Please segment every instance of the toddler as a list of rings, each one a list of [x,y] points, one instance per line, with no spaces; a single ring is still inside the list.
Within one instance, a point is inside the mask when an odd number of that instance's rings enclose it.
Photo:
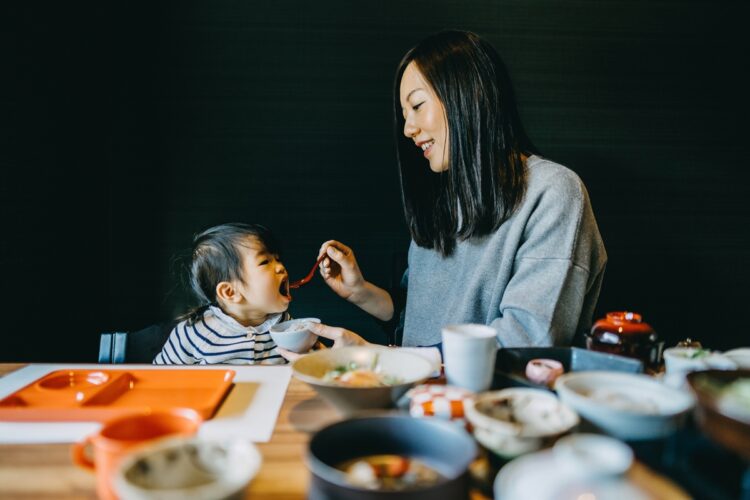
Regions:
[[[194,237],[190,275],[191,289],[203,305],[184,315],[172,331],[162,350],[154,359],[154,364],[282,364],[287,361],[278,353],[269,333],[270,326],[290,318],[287,312],[290,301],[288,274],[279,256],[279,248],[271,232],[263,226],[238,223],[231,223],[210,228]]]

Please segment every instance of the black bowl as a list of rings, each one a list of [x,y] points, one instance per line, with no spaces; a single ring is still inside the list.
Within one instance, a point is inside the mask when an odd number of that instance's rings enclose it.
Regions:
[[[412,500],[469,499],[469,480],[468,467],[477,455],[477,447],[470,435],[457,424],[432,418],[412,418],[404,414],[387,414],[358,417],[338,422],[322,429],[313,436],[309,444],[307,462],[312,474],[312,479],[308,498],[312,500],[348,500],[407,499]],[[346,481],[344,473],[335,466],[349,460],[376,454],[395,454],[419,459],[439,472],[444,479],[426,488],[398,491],[371,490],[353,486]]]

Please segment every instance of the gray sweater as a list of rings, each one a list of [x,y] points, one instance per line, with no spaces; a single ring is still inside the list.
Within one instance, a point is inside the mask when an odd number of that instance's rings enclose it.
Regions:
[[[602,282],[607,256],[584,185],[577,175],[566,167],[533,155],[527,162],[527,189],[524,199],[512,216],[492,234],[458,242],[452,255],[444,258],[436,251],[411,244],[408,258],[406,307],[404,317],[403,346],[433,345],[441,342],[441,326],[458,323],[483,323],[497,328],[499,345],[506,347],[570,345],[575,335],[589,330]]]

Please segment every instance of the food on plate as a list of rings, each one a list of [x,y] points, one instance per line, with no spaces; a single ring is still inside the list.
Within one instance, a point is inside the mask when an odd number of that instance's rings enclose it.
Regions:
[[[703,376],[696,380],[696,387],[704,390],[715,398],[717,407],[724,413],[732,417],[743,421],[750,422],[750,377],[741,377],[727,383],[726,382],[709,376]]]
[[[649,396],[636,391],[632,393],[625,389],[601,388],[596,388],[591,391],[588,396],[593,400],[604,404],[613,409],[644,414],[660,414],[659,404]]]
[[[723,406],[730,406],[736,409],[743,414],[746,420],[750,420],[750,378],[739,378],[728,384],[721,390],[719,398],[719,404]]]
[[[486,397],[477,399],[475,407],[478,412],[491,418],[511,425],[519,433],[525,435],[543,435],[554,434],[570,427],[572,422],[577,424],[577,418],[552,395],[540,394],[535,391],[542,391],[538,389],[527,389],[526,392],[519,390],[515,392],[509,392],[503,396],[494,398]]]
[[[285,330],[283,331],[288,332],[292,332],[296,331],[309,330],[310,328],[310,322],[306,321],[302,322],[294,322]]]
[[[533,359],[527,363],[525,370],[526,378],[535,383],[544,385],[551,386],[557,378],[564,373],[563,365],[558,361],[550,359],[541,358],[539,359]]]
[[[375,490],[389,490],[394,491],[421,488],[437,483],[442,477],[440,473],[420,460],[400,455],[384,454],[382,455],[372,455],[350,460],[338,465],[337,468],[345,473],[347,482],[354,486]]]
[[[335,382],[340,385],[363,388],[370,387],[381,387],[395,385],[401,383],[401,379],[385,373],[381,373],[378,364],[378,356],[376,355],[369,368],[362,367],[353,361],[345,365],[340,365],[325,373],[323,377],[323,381]]]
[[[691,359],[696,359],[705,357],[709,355],[711,350],[699,348],[692,352],[688,353],[686,353],[686,357],[687,357]]]

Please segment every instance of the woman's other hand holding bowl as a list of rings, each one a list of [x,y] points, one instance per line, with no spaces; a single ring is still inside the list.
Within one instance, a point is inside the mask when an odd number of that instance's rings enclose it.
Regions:
[[[357,334],[344,328],[328,326],[320,323],[310,323],[309,330],[319,336],[333,341],[333,348],[348,346],[369,345],[367,341]],[[296,353],[277,346],[277,351],[288,361],[293,361],[304,355]]]

